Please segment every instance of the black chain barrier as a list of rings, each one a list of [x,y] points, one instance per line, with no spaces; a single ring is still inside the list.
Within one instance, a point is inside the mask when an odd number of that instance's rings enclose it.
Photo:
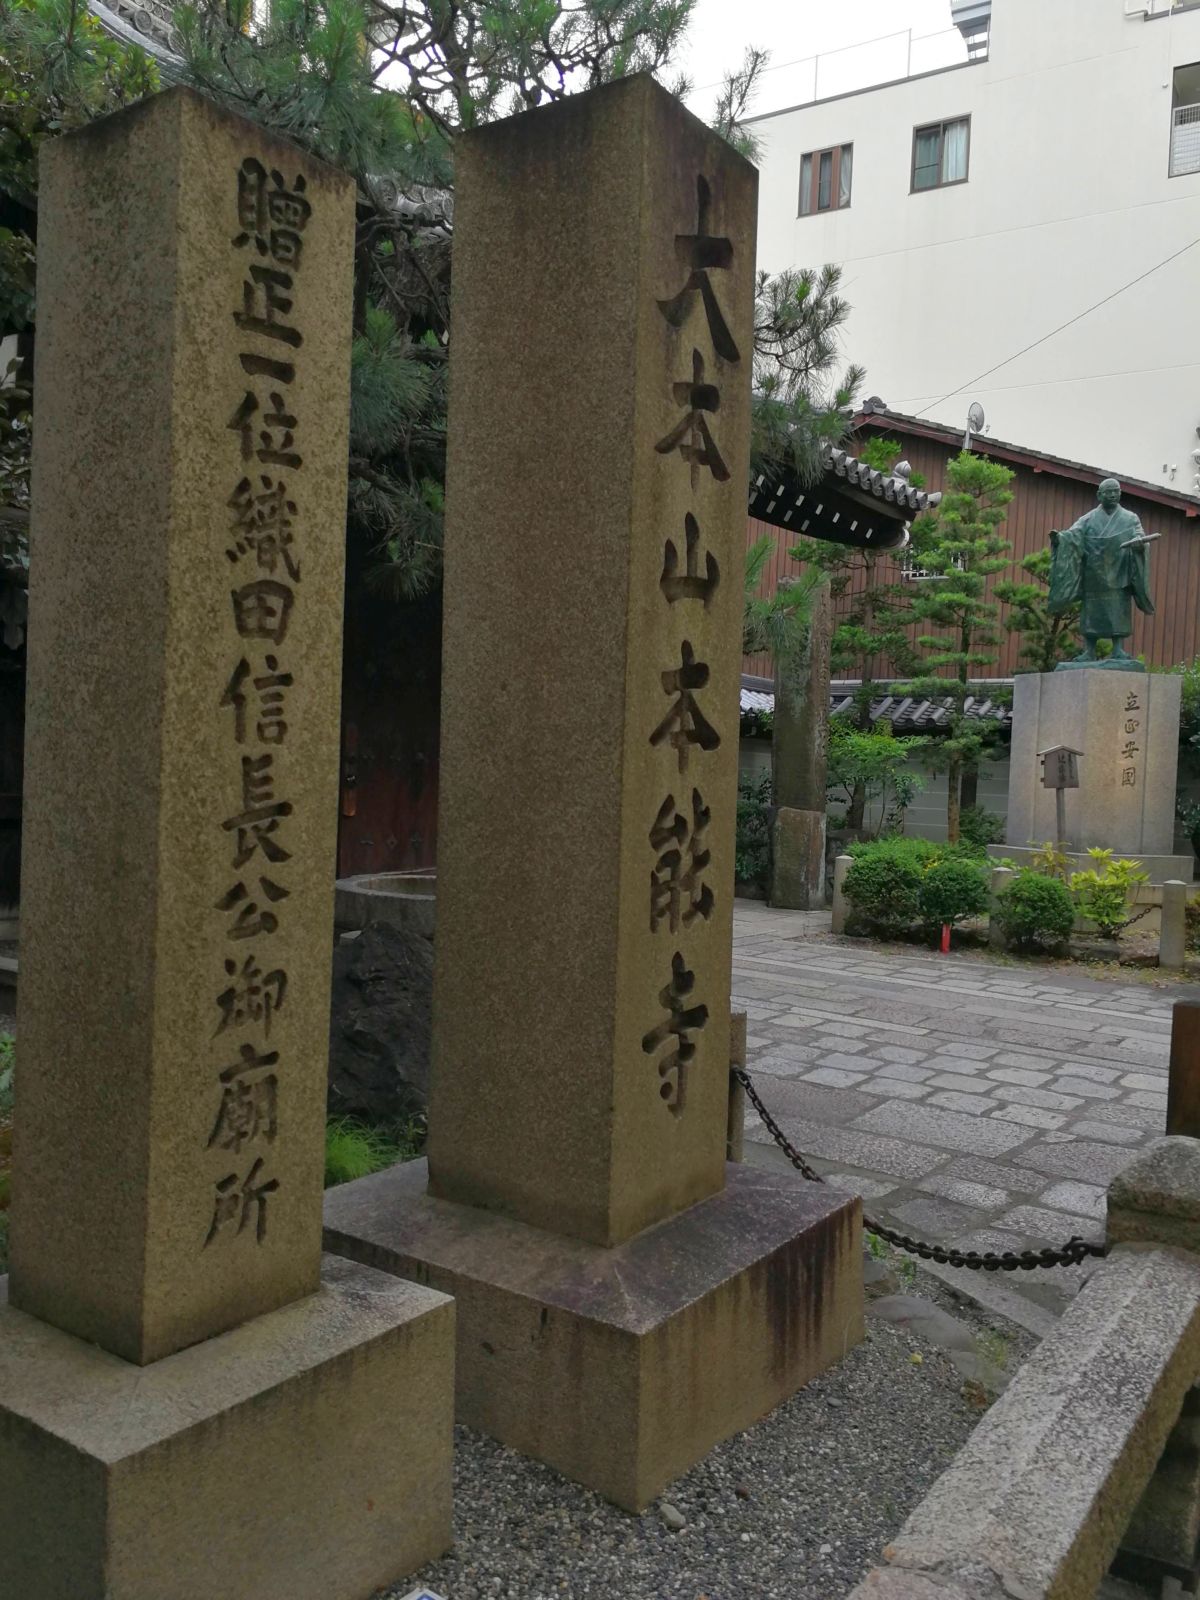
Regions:
[[[863,1225],[866,1230],[907,1253],[951,1267],[987,1271],[1011,1271],[1079,1264],[1090,1257],[1105,1257],[1108,1245],[1074,1236],[1061,1247],[998,1253],[961,1250],[917,1239],[872,1219],[864,1211]],[[795,1148],[766,1108],[748,1072],[743,1067],[733,1066],[730,1074],[741,1086],[772,1137],[791,1163],[807,1180],[820,1183],[825,1181]]]

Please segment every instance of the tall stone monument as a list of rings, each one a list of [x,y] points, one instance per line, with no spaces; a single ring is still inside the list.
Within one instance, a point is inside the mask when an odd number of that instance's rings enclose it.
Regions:
[[[1038,845],[1056,838],[1055,790],[1045,786],[1039,752],[1064,744],[1077,751],[1079,787],[1065,789],[1066,851],[1086,867],[1088,847],[1113,848],[1119,856],[1139,858],[1154,882],[1193,875],[1193,857],[1174,852],[1174,817],[1179,731],[1181,679],[1168,674],[1094,669],[1020,675],[1015,679],[1005,853],[1022,862]]]
[[[1039,844],[1053,840],[1085,866],[1089,847],[1112,848],[1119,856],[1139,858],[1154,882],[1193,876],[1192,854],[1175,854],[1175,804],[1181,693],[1179,677],[1151,673],[1123,648],[1132,631],[1134,606],[1152,614],[1148,546],[1158,535],[1145,535],[1137,515],[1120,505],[1120,486],[1114,478],[1098,485],[1098,505],[1066,530],[1050,534],[1053,555],[1048,606],[1056,615],[1077,604],[1085,649],[1076,659],[1060,662],[1053,673],[1019,675],[1015,682],[1006,851],[1020,861]],[[1046,783],[1041,753],[1065,745],[1076,754],[1079,786],[1064,789],[1066,838],[1059,839],[1054,788]],[[1096,645],[1111,640],[1111,654],[1100,660]]]
[[[327,1197],[328,1246],[449,1290],[459,1298],[458,1413],[465,1420],[637,1510],[718,1440],[754,1421],[862,1336],[859,1205],[779,1173],[726,1165],[734,822],[756,204],[754,170],[647,77],[635,77],[469,134],[457,149],[437,954],[428,1174],[401,1169]]]
[[[825,909],[827,828],[826,823],[829,705],[833,624],[832,599],[828,584],[823,584],[814,599],[812,618],[802,666],[789,672],[776,662],[772,751],[773,786],[776,806],[772,837],[771,905],[805,910]]]
[[[443,1295],[319,1253],[333,878],[354,193],[350,180],[179,88],[45,147],[41,169],[23,928],[10,1279],[0,1298],[0,1555],[5,1591],[34,1600],[357,1600],[448,1546],[453,1309]]]

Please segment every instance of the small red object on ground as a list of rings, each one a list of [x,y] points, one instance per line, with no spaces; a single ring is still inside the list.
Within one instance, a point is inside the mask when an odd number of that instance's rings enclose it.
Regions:
[[[951,928],[950,924],[943,924],[942,929],[940,951],[944,954],[949,953],[950,945]]]

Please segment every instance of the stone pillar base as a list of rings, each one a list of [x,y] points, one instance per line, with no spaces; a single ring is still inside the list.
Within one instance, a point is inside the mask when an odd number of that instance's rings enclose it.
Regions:
[[[826,812],[781,807],[776,812],[773,831],[773,861],[771,881],[770,902],[773,906],[805,910],[825,909]]]
[[[751,1425],[863,1339],[860,1202],[783,1173],[730,1164],[725,1189],[610,1250],[546,1232],[500,1215],[427,1196],[425,1163],[411,1162],[330,1191],[326,1197],[326,1248],[452,1293],[457,1301],[457,1418],[592,1488],[629,1510],[638,1512],[720,1441]]]
[[[4,1593],[30,1600],[364,1600],[450,1546],[454,1307],[442,1295],[342,1260],[326,1259],[319,1292],[141,1368],[7,1305],[7,1279],[0,1278],[0,1544]]]

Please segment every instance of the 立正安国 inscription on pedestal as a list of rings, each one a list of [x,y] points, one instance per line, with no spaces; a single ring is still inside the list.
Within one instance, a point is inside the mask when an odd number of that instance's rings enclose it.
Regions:
[[[47,429],[35,457],[27,782],[38,798],[25,831],[22,974],[22,1080],[15,1141],[12,1303],[137,1362],[149,1362],[317,1288],[340,650],[341,544],[347,440],[353,185],[297,151],[221,114],[197,97],[175,96],[46,149],[42,190],[49,197],[36,382]]]

